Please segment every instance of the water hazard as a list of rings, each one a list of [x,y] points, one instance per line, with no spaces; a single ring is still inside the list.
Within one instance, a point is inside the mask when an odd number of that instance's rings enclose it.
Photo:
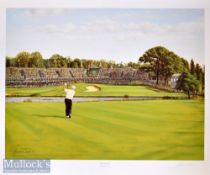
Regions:
[[[150,100],[167,99],[187,99],[184,97],[159,97],[141,96],[136,96],[132,97],[75,97],[73,100],[73,102],[86,102],[103,101],[126,101],[143,100]],[[6,102],[63,102],[65,98],[66,97],[6,97]]]

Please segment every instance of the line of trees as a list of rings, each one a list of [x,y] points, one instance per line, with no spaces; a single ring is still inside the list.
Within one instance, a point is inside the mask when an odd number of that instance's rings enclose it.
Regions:
[[[148,66],[151,71],[154,72],[154,73],[156,77],[156,83],[158,86],[160,78],[164,79],[165,85],[167,85],[169,79],[174,73],[178,73],[186,71],[190,70],[189,69],[189,65],[188,61],[180,57],[173,52],[164,47],[160,46],[157,46],[146,51],[139,59],[140,62],[144,63],[148,63]]]
[[[33,68],[86,68],[93,67],[112,68],[110,67],[116,68],[131,67],[135,68],[139,68],[140,64],[138,63],[130,62],[126,64],[120,63],[116,63],[113,61],[108,61],[104,59],[99,60],[87,59],[81,59],[77,58],[73,59],[69,57],[65,57],[59,54],[54,54],[48,59],[44,59],[41,54],[41,53],[37,51],[31,53],[24,51],[19,53],[14,58],[8,57],[6,57],[6,67],[23,67],[28,68],[26,67]]]
[[[197,92],[202,92],[204,95],[205,83],[205,67],[202,68],[198,63],[195,66],[194,60],[191,60],[190,65],[190,70],[187,72],[182,72],[182,73],[177,83],[176,88],[176,89],[181,90],[182,90],[188,94],[188,97],[190,100],[191,94],[193,95],[197,94]]]
[[[177,83],[176,88],[177,90],[181,90],[187,93],[189,98],[190,98],[190,94],[195,94],[198,92],[204,92],[204,77],[205,79],[204,72],[204,67],[203,67],[197,63],[195,64],[194,60],[192,59],[189,65],[188,61],[183,58],[178,56],[178,55],[164,47],[160,46],[158,46],[150,49],[145,52],[139,59],[139,61],[145,65],[145,69],[150,71],[155,74],[156,79],[156,83],[158,86],[160,78],[161,79],[163,79],[166,87],[169,79],[170,79],[172,75],[176,73],[180,73],[181,74]]]
[[[190,94],[194,94],[198,92],[204,92],[204,77],[205,68],[197,63],[195,63],[193,59],[189,62],[185,59],[179,56],[173,52],[166,48],[161,46],[157,46],[147,50],[139,59],[138,62],[130,62],[126,64],[120,63],[116,63],[113,61],[88,59],[81,59],[77,58],[73,59],[69,57],[65,57],[59,54],[54,54],[48,59],[43,59],[41,53],[37,51],[31,53],[24,51],[17,54],[15,58],[6,57],[6,66],[9,67],[49,68],[88,68],[92,67],[111,68],[122,68],[129,67],[141,69],[146,71],[154,75],[156,80],[156,84],[159,85],[159,80],[164,81],[164,85],[167,86],[170,79],[173,74],[177,73],[181,74],[181,75],[177,83],[176,89],[181,90],[187,93],[190,99]]]

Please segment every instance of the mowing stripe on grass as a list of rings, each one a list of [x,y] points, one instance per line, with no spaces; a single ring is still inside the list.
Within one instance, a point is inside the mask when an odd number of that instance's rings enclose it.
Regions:
[[[201,100],[157,100],[153,101],[135,101],[105,102],[73,103],[73,110],[72,119],[69,120],[64,117],[64,103],[35,103],[31,102],[21,103],[6,103],[6,158],[38,158],[61,159],[89,159],[106,160],[106,159],[119,160],[203,160],[204,156],[204,102]]]

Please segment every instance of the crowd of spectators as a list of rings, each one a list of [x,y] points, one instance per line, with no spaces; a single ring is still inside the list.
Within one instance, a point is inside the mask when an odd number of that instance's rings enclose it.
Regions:
[[[21,68],[11,67],[6,69],[6,86],[38,86],[55,85],[59,85],[65,82],[71,82],[69,83],[75,82],[101,83],[112,84],[128,84],[134,82],[148,82],[150,77],[149,78],[149,74],[141,70],[132,68],[100,68],[93,74],[90,73],[90,70],[83,68]]]

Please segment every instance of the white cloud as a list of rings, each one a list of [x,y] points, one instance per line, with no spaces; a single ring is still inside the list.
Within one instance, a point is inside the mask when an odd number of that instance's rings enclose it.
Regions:
[[[53,9],[47,8],[48,9],[44,8],[31,8],[33,9],[28,9],[24,11],[24,15],[31,17],[31,16],[40,17],[45,16],[49,16],[60,15],[66,11],[66,9],[62,9],[56,8],[57,9],[51,8]]]
[[[50,33],[58,33],[63,34],[68,33],[77,32],[76,28],[77,26],[72,23],[69,23],[61,25],[49,24],[42,27],[38,26],[40,27],[33,28],[33,31],[37,32]]]
[[[102,58],[100,57],[115,59],[119,58],[120,61],[133,59],[133,62],[148,49],[157,45],[162,45],[172,50],[181,56],[203,60],[204,36],[204,27],[202,15],[198,18],[194,13],[190,16],[183,11],[184,14],[177,13],[167,13],[170,15],[168,16],[161,13],[153,13],[152,10],[146,13],[140,13],[136,11],[118,13],[109,14],[105,13],[93,13],[81,14],[81,10],[77,13],[69,13],[69,8],[67,12],[63,9],[24,9],[24,16],[22,15],[15,17],[16,22],[20,21],[21,25],[18,29],[15,25],[10,25],[7,29],[7,48],[13,48],[10,50],[16,50],[16,54],[20,50],[39,50],[48,57],[55,52],[66,55],[74,55],[80,57],[89,57]]]
[[[128,35],[137,36],[146,35],[153,36],[168,35],[178,37],[191,37],[203,34],[204,30],[203,23],[199,22],[194,22],[171,24],[172,25],[166,24],[159,24],[146,22],[144,23],[136,23],[132,22],[126,23],[122,23],[118,21],[106,19],[102,19],[104,20],[98,20],[87,23],[82,24],[68,23],[62,24],[60,25],[50,24],[40,27],[35,28],[34,30],[36,31],[48,33],[71,34],[75,36],[88,35],[94,35],[92,36],[99,35],[112,35],[117,36],[118,34],[120,39],[122,35]]]

